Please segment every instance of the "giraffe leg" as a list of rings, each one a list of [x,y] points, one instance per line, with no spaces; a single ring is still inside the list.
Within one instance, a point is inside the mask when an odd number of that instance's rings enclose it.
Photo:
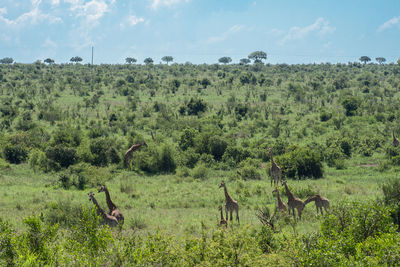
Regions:
[[[237,220],[240,225],[239,216],[239,209],[237,208],[236,210]]]
[[[231,208],[230,213],[230,221],[234,220],[233,219],[233,211]]]
[[[322,206],[320,207],[321,215],[323,215],[323,210]]]

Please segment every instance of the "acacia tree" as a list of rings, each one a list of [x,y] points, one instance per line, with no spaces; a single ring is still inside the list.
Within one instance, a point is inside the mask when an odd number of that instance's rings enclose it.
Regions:
[[[370,61],[372,60],[367,56],[362,56],[358,59],[365,64]]]
[[[153,63],[153,59],[149,57],[147,58],[146,59],[145,57],[144,62],[146,65],[151,64]]]
[[[50,65],[54,63],[55,61],[53,59],[47,58],[43,61],[46,63]]]
[[[222,57],[217,60],[221,63],[226,64],[230,63],[232,60],[230,57]]]
[[[382,63],[386,62],[386,59],[382,57],[378,57],[375,59],[379,64],[384,64]]]
[[[15,61],[13,59],[9,57],[6,57],[0,60],[1,65],[2,64],[11,64]]]
[[[164,58],[163,56],[161,60],[167,63],[168,66],[168,63],[173,61],[173,57],[171,56],[164,56]]]
[[[242,58],[241,60],[240,58],[240,64],[242,65],[246,65],[250,63],[251,62],[250,59],[246,58]]]
[[[131,64],[137,62],[137,60],[136,59],[131,57],[128,57],[125,59],[126,63]]]
[[[73,57],[69,60],[72,62],[77,63],[82,61],[83,59],[81,57],[77,56]]]
[[[261,60],[266,60],[267,58],[267,54],[265,52],[261,51],[256,51],[252,52],[252,53],[248,55],[248,58],[254,61],[254,63],[260,63],[263,61]]]

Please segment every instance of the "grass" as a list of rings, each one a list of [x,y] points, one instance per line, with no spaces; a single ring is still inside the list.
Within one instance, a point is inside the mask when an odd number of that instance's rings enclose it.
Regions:
[[[132,230],[139,233],[153,232],[159,230],[175,235],[181,236],[187,233],[199,235],[203,224],[206,228],[215,228],[219,221],[219,214],[217,207],[225,202],[223,191],[217,187],[221,180],[226,180],[229,194],[240,203],[240,219],[242,225],[256,225],[261,224],[256,216],[256,207],[267,206],[272,211],[276,204],[269,181],[265,176],[263,180],[253,181],[232,180],[229,176],[230,172],[218,171],[210,173],[209,178],[204,180],[188,177],[184,178],[172,175],[141,176],[132,172],[120,171],[107,183],[112,199],[124,215],[126,224],[122,230],[128,232]],[[97,199],[102,207],[107,210],[104,193],[97,193],[97,188],[87,188],[81,191],[73,189],[65,190],[59,187],[56,174],[48,174],[36,173],[29,169],[25,163],[0,170],[0,182],[4,185],[0,189],[0,213],[6,218],[17,228],[22,227],[22,218],[33,215],[47,214],[54,203],[68,203],[73,207],[85,206],[92,207],[87,196],[87,192],[95,192]],[[316,192],[326,197],[331,201],[331,205],[343,200],[360,201],[382,197],[380,185],[385,180],[399,176],[393,171],[378,172],[376,167],[360,167],[358,159],[349,163],[349,167],[344,170],[338,170],[331,168],[326,168],[326,173],[324,178],[318,180],[288,181],[288,185],[295,194],[301,196],[303,200],[310,194]],[[321,218],[316,215],[314,204],[309,204],[304,211],[303,218],[296,227],[299,233],[313,232],[318,226]],[[291,227],[286,225],[283,232],[292,232]],[[283,193],[282,197],[285,203],[287,198]]]

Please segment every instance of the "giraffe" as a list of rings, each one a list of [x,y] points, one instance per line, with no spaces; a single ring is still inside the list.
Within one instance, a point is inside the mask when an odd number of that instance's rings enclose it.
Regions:
[[[271,182],[271,187],[274,182],[274,185],[278,184],[282,177],[282,171],[280,167],[276,164],[273,158],[272,151],[271,147],[269,147],[269,152],[271,164],[270,170]]]
[[[226,202],[225,204],[226,218],[228,221],[228,210],[230,213],[230,219],[232,222],[233,217],[232,215],[234,210],[236,213],[236,218],[238,222],[239,223],[240,223],[239,218],[239,206],[237,202],[238,201],[233,200],[228,193],[226,186],[224,181],[223,180],[219,186],[219,188],[223,187],[224,189],[225,196]]]
[[[110,211],[109,210],[109,214],[115,217],[118,221],[119,225],[121,225],[122,226],[124,222],[124,217],[123,215],[116,206],[111,200],[109,192],[106,186],[104,185],[99,188],[98,193],[103,192],[105,192],[107,205]]]
[[[392,132],[393,139],[392,143],[394,147],[400,146],[399,145],[399,141],[395,136],[394,132],[394,128],[393,127]]]
[[[316,208],[317,210],[317,215],[319,210],[320,209],[322,216],[323,214],[323,209],[321,208],[324,208],[327,213],[330,205],[330,203],[328,199],[317,194],[317,195],[312,196],[307,199],[304,203],[304,206],[310,202],[315,201]]]
[[[220,205],[218,208],[218,209],[220,212],[221,218],[220,222],[220,226],[222,226],[227,227],[228,223],[227,224],[227,220],[224,219],[222,206]]]
[[[112,227],[114,227],[118,225],[118,221],[115,217],[108,214],[100,207],[97,201],[94,196],[94,192],[93,194],[92,192],[88,194],[90,202],[91,200],[96,207],[96,208],[98,215],[101,216],[103,222],[101,223],[104,224],[104,223]]]
[[[147,146],[146,142],[143,141],[143,142],[136,144],[132,145],[126,152],[124,156],[124,158],[125,166],[128,167],[130,166],[130,163],[133,157],[133,152],[138,149],[142,146]]]
[[[282,185],[284,185],[286,190],[286,194],[288,198],[289,215],[291,210],[295,219],[296,219],[295,213],[295,209],[297,209],[299,219],[301,219],[302,209],[303,211],[304,205],[304,204],[302,200],[294,196],[294,195],[289,189],[287,185],[286,181],[282,181]]]
[[[278,189],[276,188],[271,192],[273,193],[277,192],[277,202],[278,200],[277,204],[278,204],[276,208],[276,211],[286,211],[287,209],[287,207],[282,200],[280,196],[280,193]]]

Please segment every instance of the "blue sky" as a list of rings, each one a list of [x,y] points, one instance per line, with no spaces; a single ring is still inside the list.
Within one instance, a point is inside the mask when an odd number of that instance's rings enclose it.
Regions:
[[[265,51],[268,56],[267,63],[301,63],[340,62],[344,63],[357,61],[360,56],[366,55],[373,59],[384,56],[388,62],[395,62],[400,56],[400,0],[283,0],[279,1],[213,0],[14,0],[0,0],[0,58],[11,57],[17,62],[30,63],[50,57],[58,63],[67,63],[72,56],[81,56],[84,64],[91,61],[91,47],[94,46],[94,63],[124,63],[126,57],[135,57],[141,64],[146,57],[152,57],[155,63],[159,63],[164,55],[174,56],[174,62],[183,63],[188,61],[196,64],[207,63],[217,63],[221,56],[230,56],[235,64],[255,50]]]

